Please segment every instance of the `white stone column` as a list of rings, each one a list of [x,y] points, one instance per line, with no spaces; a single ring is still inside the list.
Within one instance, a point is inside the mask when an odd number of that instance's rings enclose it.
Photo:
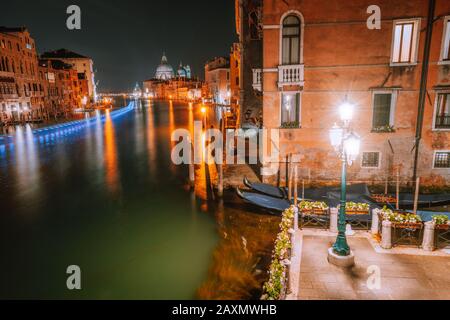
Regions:
[[[373,209],[372,212],[372,218],[371,233],[374,235],[378,234],[379,232],[378,228],[379,224],[379,214],[378,216],[379,210],[377,209]]]
[[[330,232],[337,233],[338,231],[338,209],[336,208],[331,208],[330,211]]]
[[[294,230],[297,231],[299,227],[299,210],[297,206],[295,207],[294,208]]]
[[[435,235],[434,237],[435,231],[435,223],[432,221],[430,221],[425,223],[424,230],[423,241],[422,246],[423,250],[428,251],[433,251],[434,249],[434,245]]]
[[[382,223],[382,234],[381,247],[384,249],[391,249],[392,247],[392,241],[391,236],[392,228],[392,224],[390,221],[384,220]]]

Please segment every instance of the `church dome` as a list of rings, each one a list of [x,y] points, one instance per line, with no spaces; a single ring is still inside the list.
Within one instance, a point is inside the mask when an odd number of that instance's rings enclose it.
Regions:
[[[161,61],[161,62],[156,71],[155,78],[161,80],[168,80],[174,77],[174,71],[172,67],[168,62],[167,57],[164,55],[163,54]]]
[[[187,77],[187,72],[185,68],[183,67],[181,63],[180,64],[180,65],[177,71],[177,75],[180,77]]]

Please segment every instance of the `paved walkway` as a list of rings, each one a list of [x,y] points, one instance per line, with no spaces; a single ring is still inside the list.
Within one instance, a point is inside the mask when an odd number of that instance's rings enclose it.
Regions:
[[[355,267],[348,270],[342,269],[329,264],[327,260],[327,249],[334,243],[335,237],[310,235],[304,235],[301,258],[299,283],[300,285],[298,299],[305,299],[355,299],[370,300],[377,299],[412,300],[421,299],[434,300],[441,299],[450,300],[450,257],[440,256],[423,256],[399,254],[385,254],[375,252],[368,239],[361,237],[349,237],[349,243],[355,255]],[[368,266],[378,266],[381,274],[381,285],[379,290],[367,288],[367,281],[370,276],[367,272]]]

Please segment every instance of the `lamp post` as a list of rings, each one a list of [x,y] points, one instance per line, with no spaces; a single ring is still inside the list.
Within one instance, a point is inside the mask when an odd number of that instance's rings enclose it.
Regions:
[[[350,123],[353,117],[353,105],[347,102],[346,102],[340,106],[340,115],[342,126],[334,125],[329,132],[331,144],[339,155],[342,163],[341,182],[341,188],[340,207],[338,219],[338,235],[335,243],[329,251],[328,260],[334,264],[348,267],[354,265],[354,257],[347,242],[345,231],[346,231],[346,184],[347,166],[353,162],[359,154],[360,144],[360,139],[350,128]]]

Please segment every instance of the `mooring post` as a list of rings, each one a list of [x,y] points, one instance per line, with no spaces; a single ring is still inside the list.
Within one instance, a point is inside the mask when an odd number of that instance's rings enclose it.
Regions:
[[[298,181],[298,167],[299,166],[295,165],[294,170],[294,205],[297,206],[298,204],[298,185],[297,187]]]
[[[399,201],[400,185],[400,177],[399,168],[397,168],[396,181],[396,210],[399,210]]]
[[[288,195],[288,200],[291,201],[292,197],[291,175],[291,155],[288,155],[287,170],[287,177]]]
[[[419,191],[420,187],[420,178],[419,176],[416,180],[415,192],[414,203],[414,211],[413,209],[414,214],[417,214],[418,206]]]
[[[387,195],[388,193],[388,181],[389,177],[390,176],[386,175],[385,184],[385,190],[384,194]]]

